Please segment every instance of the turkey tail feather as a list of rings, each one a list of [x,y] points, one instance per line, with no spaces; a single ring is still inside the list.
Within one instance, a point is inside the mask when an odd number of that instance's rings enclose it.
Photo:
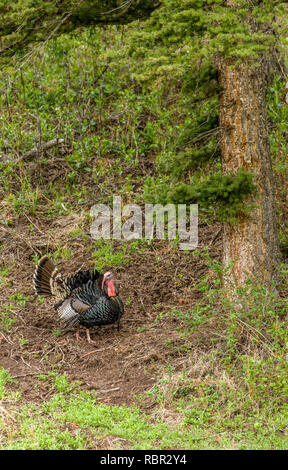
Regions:
[[[55,282],[61,275],[56,267],[53,263],[47,256],[43,256],[39,261],[35,271],[34,277],[33,282],[34,280],[34,287],[38,295],[49,296],[55,295]]]

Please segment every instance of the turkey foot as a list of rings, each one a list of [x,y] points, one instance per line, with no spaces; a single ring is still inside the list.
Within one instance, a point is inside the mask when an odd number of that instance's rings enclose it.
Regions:
[[[86,337],[88,342],[91,343],[96,344],[96,341],[92,340],[90,336],[90,333],[88,328],[86,328]]]
[[[77,326],[76,334],[75,337],[76,335],[76,339],[78,342],[81,338],[80,337],[79,330],[80,332],[80,325]]]
[[[93,344],[97,343],[95,341],[91,339],[89,330],[90,329],[86,328],[86,336],[88,343],[95,343]],[[81,340],[80,334],[79,333],[80,329],[80,325],[79,325],[76,332],[76,339],[77,341]]]

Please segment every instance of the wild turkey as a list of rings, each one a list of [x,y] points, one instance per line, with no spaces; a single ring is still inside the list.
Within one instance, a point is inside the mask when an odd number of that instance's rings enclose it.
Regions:
[[[90,337],[89,329],[93,326],[98,326],[112,324],[118,321],[118,329],[119,331],[121,317],[124,311],[123,303],[118,295],[118,289],[115,284],[112,272],[107,272],[103,275],[96,270],[92,271],[86,270],[80,270],[68,277],[63,277],[57,268],[47,256],[43,256],[39,261],[34,274],[34,287],[38,295],[45,296],[55,296],[58,301],[54,306],[65,326],[72,326],[77,325],[76,339],[79,340],[79,334],[80,324],[86,328],[86,336],[89,343],[94,342]]]

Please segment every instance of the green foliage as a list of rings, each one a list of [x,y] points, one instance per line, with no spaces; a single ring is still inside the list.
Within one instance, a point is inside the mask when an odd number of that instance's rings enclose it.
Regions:
[[[205,181],[201,190],[195,181],[199,177],[195,170],[206,165],[210,174],[212,164],[218,163],[220,153],[217,139],[218,125],[218,95],[221,90],[218,83],[216,66],[220,57],[228,59],[233,63],[237,60],[246,60],[251,66],[261,54],[266,53],[272,49],[281,50],[280,34],[286,29],[280,15],[285,16],[285,2],[266,1],[256,5],[244,0],[240,0],[232,5],[225,5],[220,1],[213,2],[206,0],[164,0],[147,21],[130,25],[127,46],[120,52],[123,61],[127,61],[127,56],[131,57],[129,66],[136,80],[151,87],[155,83],[180,89],[183,95],[182,107],[189,117],[177,136],[174,148],[158,156],[158,172],[169,172],[170,183],[173,189],[170,199],[182,203],[189,201],[200,202],[204,211],[211,212],[211,203],[217,203],[213,215],[222,220],[227,219],[228,213],[227,197],[231,205],[231,222],[243,212],[245,205],[243,198],[246,194],[252,194],[254,188],[250,177],[243,171],[235,176],[235,183],[231,183],[232,175],[228,175],[226,180],[218,177]],[[155,183],[159,188],[159,201],[165,199],[165,195],[169,191],[161,181],[162,174]],[[270,7],[279,13],[275,16],[271,15]],[[150,187],[146,187],[147,198],[156,197],[149,195]],[[190,178],[193,171],[195,178]],[[235,191],[230,191],[233,185]],[[225,207],[221,208],[222,201]]]
[[[5,214],[9,212],[14,220],[24,213],[33,216],[49,218],[66,215],[77,206],[86,206],[96,199],[106,203],[113,192],[117,192],[130,202],[134,198],[142,199],[141,188],[146,165],[152,165],[153,155],[167,145],[166,139],[172,128],[171,124],[177,111],[166,107],[162,91],[156,89],[149,93],[140,89],[116,68],[107,66],[107,50],[119,47],[120,34],[114,27],[104,32],[93,29],[74,36],[65,34],[57,40],[49,42],[34,60],[34,64],[11,76],[11,82],[2,83],[6,93],[1,95],[1,123],[0,144],[1,154],[0,191]],[[43,142],[56,138],[65,139],[65,156],[58,146],[37,156],[37,171],[32,158],[21,161],[21,157]]]
[[[5,331],[10,331],[17,318],[16,317],[14,309],[14,305],[10,303],[11,304],[5,304],[5,305],[1,307],[0,319],[2,327]]]
[[[168,404],[173,408],[173,412],[184,417],[186,427],[199,439],[198,448],[227,449],[287,449],[287,437],[283,431],[286,425],[287,417],[287,408],[285,404],[279,407],[279,404],[275,406],[273,400],[263,406],[255,399],[252,390],[248,391],[244,384],[240,385],[233,374],[235,370],[219,371],[218,360],[215,356],[199,353],[198,358],[194,358],[195,365],[192,369],[172,375],[168,375],[149,392],[148,399],[152,404],[156,402],[164,414]],[[200,375],[194,375],[198,367]],[[265,379],[265,369],[261,376]]]
[[[45,42],[66,32],[70,32],[82,25],[85,26],[96,24],[123,23],[131,21],[136,18],[147,17],[156,4],[155,0],[142,0],[128,5],[120,0],[85,0],[78,2],[71,0],[63,0],[59,2],[55,0],[42,1],[22,0],[17,0],[12,2],[9,0],[1,0],[0,5],[0,12],[1,18],[0,33],[1,37],[0,58],[2,65],[8,65],[15,64],[15,60],[24,57],[23,62],[30,58],[40,48],[34,46],[38,43]],[[36,49],[31,49],[33,45]]]
[[[191,308],[174,308],[157,317],[157,324],[173,319],[175,323],[175,330],[179,336],[179,343],[175,338],[165,344],[172,355],[179,352],[180,347],[190,358],[189,367],[180,372],[166,373],[165,377],[154,386],[146,397],[146,402],[157,403],[159,408],[171,408],[185,416],[185,422],[192,430],[194,425],[199,429],[212,429],[220,449],[226,446],[230,449],[232,436],[237,449],[287,448],[287,439],[277,439],[287,418],[287,400],[288,396],[287,381],[287,342],[288,338],[286,324],[287,298],[267,289],[262,285],[257,283],[257,279],[249,280],[244,287],[225,290],[225,278],[230,268],[223,270],[220,262],[211,258],[207,249],[202,252],[195,252],[194,256],[204,257],[211,271],[196,283],[192,288],[204,294],[200,301],[196,300]]]
[[[191,105],[200,101],[206,101],[211,97],[213,97],[221,91],[221,89],[218,83],[218,74],[217,70],[213,65],[208,63],[204,63],[200,69],[190,68],[190,73],[183,77],[183,82],[182,89],[183,93],[187,96],[189,104]]]
[[[147,243],[144,239],[135,240],[128,242],[121,242],[121,245],[114,240],[108,240],[98,239],[100,240],[95,240],[93,246],[94,250],[92,254],[94,264],[96,269],[101,271],[104,268],[111,267],[115,267],[127,264],[130,260],[132,255],[138,252],[143,250]]]
[[[213,344],[215,339],[213,330],[218,337],[217,330],[221,331],[221,350],[218,355],[225,364],[234,363],[241,356],[251,357],[252,349],[256,354],[274,357],[274,364],[278,364],[282,371],[286,361],[286,356],[283,352],[287,346],[288,335],[285,323],[285,319],[288,303],[286,297],[279,297],[278,293],[269,291],[266,287],[257,282],[257,277],[247,280],[245,286],[239,287],[233,286],[233,295],[231,295],[231,289],[227,292],[224,287],[226,278],[231,266],[224,270],[221,263],[211,258],[207,249],[197,254],[205,259],[213,274],[212,282],[206,276],[199,280],[196,286],[204,295],[203,299],[187,312],[183,312],[179,309],[172,309],[167,315],[180,319],[179,331],[187,347],[193,332],[205,325],[214,324],[214,328],[210,332],[210,340]]]
[[[3,368],[1,368],[0,371],[0,400],[4,400],[2,399],[7,395],[6,386],[8,383],[12,383],[13,382],[13,378],[12,380],[11,376],[7,370]]]
[[[65,214],[76,204],[84,205],[94,197],[106,199],[112,188],[128,199],[137,198],[137,202],[143,200],[140,188],[144,188],[144,198],[158,202],[168,193],[171,199],[180,202],[191,199],[199,201],[200,209],[207,216],[225,220],[228,206],[220,208],[221,200],[228,204],[226,185],[231,203],[231,221],[244,211],[243,197],[252,190],[249,177],[235,176],[234,194],[230,182],[223,181],[219,174],[220,162],[218,115],[218,99],[219,89],[216,70],[210,55],[198,59],[198,49],[191,44],[201,38],[184,35],[184,25],[191,24],[201,29],[221,5],[202,2],[183,2],[171,17],[172,28],[163,20],[175,3],[167,1],[144,23],[135,23],[121,31],[114,27],[103,32],[94,27],[76,35],[64,35],[57,40],[48,42],[35,60],[35,65],[24,69],[9,81],[2,82],[6,92],[2,96],[3,124],[0,145],[8,159],[8,163],[1,163],[0,184],[5,203],[12,207],[16,215],[45,213],[46,218]],[[141,74],[145,69],[142,62],[136,62],[138,48],[129,59],[128,52],[135,35],[140,35],[150,73],[154,73],[153,55],[158,46],[148,41],[149,54],[144,46],[146,33],[163,35],[163,52],[168,56],[179,40],[184,46],[176,51],[170,62],[176,61],[177,74],[171,73],[159,88],[139,86],[140,77],[132,79],[134,67],[141,67]],[[40,142],[55,138],[55,128],[58,136],[73,145],[64,159],[65,190],[59,178],[48,177],[51,158],[39,158],[40,181],[37,185],[26,173],[27,167],[19,162],[11,162],[16,155],[23,154]],[[156,156],[156,172],[145,181],[142,175],[132,177],[137,168],[146,166]],[[117,51],[117,62],[108,63]],[[56,148],[51,155],[59,158]],[[176,27],[176,37],[169,35]]]
[[[0,287],[1,287],[6,284],[7,280],[7,277],[11,268],[10,266],[5,266],[0,269]]]
[[[268,90],[267,97],[267,108],[270,127],[270,134],[269,134],[272,158],[275,171],[277,191],[277,196],[276,200],[279,225],[279,236],[280,246],[284,256],[288,254],[288,221],[286,215],[287,188],[288,172],[288,162],[287,158],[288,152],[288,143],[287,136],[288,122],[287,89],[285,89],[285,82],[280,74],[276,78]]]
[[[224,175],[217,174],[213,175],[207,180],[198,180],[197,176],[188,184],[183,183],[175,187],[164,183],[162,187],[157,187],[153,193],[150,186],[147,190],[147,198],[152,202],[160,201],[163,205],[170,201],[177,204],[200,204],[200,211],[223,221],[235,222],[240,214],[247,213],[254,205],[247,205],[247,201],[243,200],[243,196],[248,196],[257,189],[253,181],[253,175],[245,170],[239,170],[236,175],[232,174]]]
[[[28,185],[24,184],[23,183],[20,194],[15,195],[11,193],[7,196],[6,201],[9,206],[18,214],[22,214],[26,212],[30,214],[34,215],[37,209],[39,201],[39,191],[36,187],[35,191],[31,191]]]
[[[13,303],[5,304],[1,307],[0,316],[0,321],[2,328],[6,331],[10,331],[13,325],[17,319],[17,310],[25,306],[29,297],[21,293],[16,293],[18,294],[13,294],[9,297],[9,301],[14,301]]]
[[[178,148],[189,147],[195,140],[199,140],[203,136],[207,135],[207,132],[214,130],[218,125],[218,104],[216,100],[210,102],[208,106],[202,106],[197,108],[197,115],[194,111],[191,117],[187,117],[184,128],[182,128],[178,136],[176,144]]]
[[[211,140],[208,144],[203,146],[199,148],[192,148],[185,151],[182,151],[176,154],[172,164],[172,161],[171,164],[172,176],[178,177],[183,176],[186,172],[190,170],[194,170],[204,163],[207,163],[213,161],[213,159],[217,161],[219,158],[220,154],[219,150],[216,145],[215,140]]]
[[[287,379],[288,365],[287,358],[279,358],[271,357],[265,360],[252,358],[251,356],[245,355],[241,357],[243,364],[243,376],[249,392],[255,401],[259,403],[262,406],[272,399],[275,407],[287,402],[288,396],[288,386]]]
[[[186,0],[182,2],[165,0],[146,23],[136,23],[124,28],[108,28],[103,32],[96,28],[65,35],[48,43],[34,55],[34,63],[6,76],[1,85],[0,186],[5,228],[17,223],[23,214],[37,217],[40,221],[69,214],[78,205],[86,210],[94,202],[110,200],[112,192],[118,192],[129,201],[143,201],[142,194],[153,202],[199,202],[202,213],[224,220],[233,220],[248,209],[245,204],[254,189],[253,176],[243,171],[236,175],[221,176],[219,156],[218,100],[219,90],[214,61],[218,54],[233,58],[250,57],[277,45],[278,35],[273,17],[281,18],[281,2],[264,1],[260,4],[244,2],[229,10],[220,1]],[[267,448],[287,449],[287,331],[286,324],[287,300],[268,291],[254,280],[241,289],[235,289],[235,298],[227,298],[222,289],[226,273],[219,262],[211,259],[207,251],[204,255],[210,272],[192,287],[204,297],[185,308],[179,305],[161,313],[152,327],[161,327],[166,320],[175,321],[175,335],[164,342],[168,357],[177,358],[177,370],[168,364],[163,375],[139,402],[151,399],[148,416],[137,407],[109,406],[94,393],[83,392],[65,376],[53,372],[37,379],[50,381],[54,397],[39,404],[27,403],[21,409],[9,389],[16,387],[7,371],[0,371],[0,398],[5,400],[0,412],[1,446],[6,449],[85,449],[108,445],[104,438],[109,437],[112,446],[138,449],[169,448]],[[271,128],[270,139],[274,166],[281,177],[277,192],[282,191],[278,209],[285,218],[285,175],[287,159],[287,111],[283,78],[279,77],[268,92],[268,111]],[[144,240],[120,243],[110,241],[88,242],[81,229],[76,228],[71,235],[79,238],[91,255],[96,268],[124,266],[146,246]],[[28,17],[34,25],[35,15],[42,12],[52,29],[60,17],[47,2],[27,2],[14,2],[10,24],[13,36],[4,21],[0,27],[8,29],[1,45],[15,45],[20,55],[22,34],[29,28]],[[10,335],[19,310],[26,308],[28,296],[18,292],[1,307],[1,327]],[[65,138],[65,154],[57,147],[37,156],[37,162],[20,158],[40,143],[53,138]],[[65,245],[56,251],[55,258],[72,258],[73,250]],[[1,286],[6,288],[9,269],[5,267],[1,269]],[[252,33],[246,20],[249,15],[260,26]],[[285,224],[281,223],[281,240],[284,247],[287,237]],[[38,40],[45,30],[42,26],[29,37]],[[155,261],[155,271],[160,269],[162,253]],[[79,22],[85,21],[88,10],[83,9]],[[163,305],[154,304],[155,311],[160,312]],[[62,333],[55,328],[52,333],[56,338]],[[20,338],[20,347],[25,347],[27,340]],[[62,27],[73,28],[73,22]],[[7,7],[5,0],[0,7]]]
[[[121,449],[167,449],[176,447],[187,449],[283,449],[287,448],[287,438],[281,430],[285,428],[287,420],[287,408],[272,400],[266,406],[260,395],[261,391],[267,395],[266,384],[277,393],[286,393],[285,388],[276,389],[274,384],[265,379],[257,389],[259,380],[270,377],[270,372],[276,376],[276,371],[268,368],[262,361],[248,363],[243,357],[243,387],[236,386],[235,379],[228,370],[217,376],[205,372],[205,364],[210,363],[217,372],[217,357],[212,355],[198,358],[197,367],[202,368],[201,380],[197,379],[191,370],[175,373],[174,369],[168,368],[167,374],[144,395],[138,397],[138,403],[150,401],[158,407],[158,415],[148,416],[137,407],[112,406],[99,402],[96,393],[82,391],[79,384],[68,383],[67,377],[52,373],[47,376],[39,376],[39,380],[53,380],[57,393],[50,399],[39,404],[27,403],[20,407],[9,392],[8,383],[13,384],[9,375],[3,368],[0,372],[0,380],[5,398],[10,400],[10,404],[0,424],[2,434],[1,449],[36,449],[54,450],[91,449],[100,447],[109,438],[110,448]],[[177,420],[177,426],[165,423],[165,415],[172,416]],[[13,408],[13,403],[17,404],[17,409]],[[13,416],[13,421],[8,418]]]
[[[208,70],[212,70],[214,58],[220,55],[231,58],[247,58],[256,56],[260,53],[278,45],[279,41],[277,34],[281,28],[281,16],[285,17],[285,2],[265,1],[258,6],[244,0],[238,0],[234,5],[224,6],[222,1],[198,0],[166,0],[161,3],[161,7],[155,10],[147,21],[139,23],[131,36],[128,51],[133,58],[137,58],[138,66],[135,61],[132,66],[138,79],[144,81],[155,79],[159,81],[164,76],[167,80],[167,75],[176,79],[181,79],[190,71],[195,75],[195,69],[205,68],[203,74]],[[283,20],[282,26],[284,31],[285,25]]]
[[[84,449],[95,448],[96,444],[107,436],[112,436],[116,443],[116,447],[123,447],[117,443],[125,442],[133,449],[153,449],[157,444],[158,448],[171,448],[174,444],[182,447],[188,444],[189,449],[193,445],[194,437],[182,427],[179,431],[159,420],[152,420],[136,407],[116,406],[109,406],[103,403],[98,403],[97,395],[92,392],[81,391],[78,384],[69,383],[66,376],[52,373],[48,376],[39,376],[39,380],[53,379],[57,393],[48,401],[44,402],[39,406],[32,403],[17,409],[17,419],[13,423],[13,427],[0,423],[4,431],[0,449],[66,449]],[[0,373],[0,387],[3,386],[3,393],[7,394],[5,388],[10,379],[9,374],[3,369]]]

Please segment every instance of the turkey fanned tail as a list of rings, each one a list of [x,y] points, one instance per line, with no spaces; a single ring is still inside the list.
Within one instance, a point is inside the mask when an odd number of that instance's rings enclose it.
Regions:
[[[35,271],[34,278],[34,286],[35,290],[38,295],[47,296],[51,296],[63,293],[64,295],[65,289],[64,282],[61,274],[58,269],[53,263],[47,256],[43,256],[39,261]]]
[[[40,259],[36,268],[33,281],[35,290],[38,295],[49,296],[58,296],[63,300],[71,294],[76,289],[86,284],[90,281],[94,282],[97,278],[101,282],[103,276],[96,270],[92,272],[88,270],[79,270],[71,276],[64,278],[52,261],[45,255]]]

